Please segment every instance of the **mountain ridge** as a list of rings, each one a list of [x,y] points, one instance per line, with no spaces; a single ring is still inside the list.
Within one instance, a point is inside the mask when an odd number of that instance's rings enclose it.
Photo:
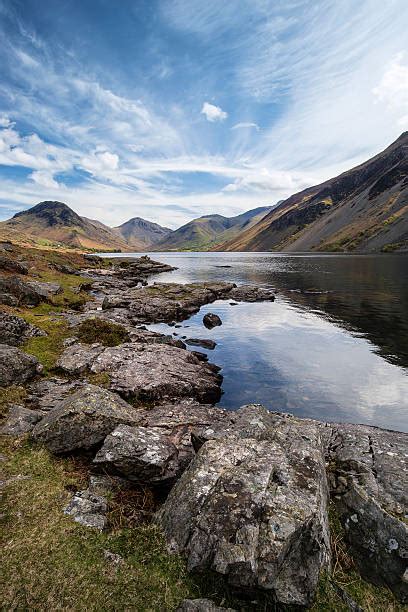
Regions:
[[[129,246],[142,250],[153,245],[157,242],[168,236],[172,231],[170,228],[164,227],[158,224],[144,219],[140,217],[133,217],[119,226],[112,228],[125,240]]]
[[[250,251],[272,250],[287,252],[318,251],[371,252],[408,249],[408,132],[404,132],[398,139],[384,150],[365,162],[335,177],[292,195],[275,208],[258,223],[236,237],[217,246],[213,250]]]
[[[168,238],[161,241],[154,246],[154,251],[163,250],[209,250],[209,248],[225,240],[233,237],[243,229],[257,222],[266,214],[270,211],[272,207],[258,207],[240,214],[233,217],[226,217],[219,214],[209,215],[205,215],[190,221],[171,233]]]

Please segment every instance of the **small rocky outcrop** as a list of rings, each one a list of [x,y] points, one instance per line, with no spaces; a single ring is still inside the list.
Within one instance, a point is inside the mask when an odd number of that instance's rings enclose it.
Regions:
[[[3,312],[0,312],[0,337],[3,343],[13,346],[17,346],[21,344],[31,337],[36,336],[43,336],[47,334],[44,331],[26,322],[23,318]]]
[[[190,339],[186,339],[186,344],[194,346],[199,346],[206,349],[213,350],[214,350],[216,346],[216,342],[210,339],[188,338]]]
[[[274,293],[271,289],[248,285],[242,285],[232,289],[228,296],[229,299],[235,300],[238,302],[242,301],[247,302],[274,301],[275,297]]]
[[[86,385],[62,401],[58,407],[48,413],[35,427],[32,433],[33,440],[43,443],[51,452],[58,454],[70,452],[79,449],[89,450],[100,443],[120,424],[131,424],[135,423],[134,414],[134,409],[121,398],[115,394],[95,385]]]
[[[221,326],[222,324],[221,318],[216,314],[214,313],[206,313],[203,318],[203,322],[204,326],[208,329],[211,329],[217,326]]]
[[[28,275],[28,267],[24,264],[11,258],[4,255],[0,255],[0,269],[5,271],[24,275]]]
[[[146,277],[155,274],[173,271],[178,269],[167,264],[153,260],[148,256],[141,256],[143,257],[120,261],[118,273],[121,277],[130,277],[134,276],[139,277]]]
[[[59,283],[46,282],[34,281],[29,281],[27,284],[41,297],[43,301],[47,301],[50,297],[62,293],[62,288]]]
[[[152,322],[163,322],[180,321],[198,312],[201,306],[227,296],[236,285],[229,283],[196,283],[192,284],[162,283],[155,283],[149,286],[115,293],[114,296],[110,291],[106,296],[102,305],[103,309],[120,308],[128,308],[135,322],[145,323]]]
[[[19,349],[5,344],[0,344],[0,387],[6,387],[12,385],[20,385],[28,382],[38,374],[42,372],[43,367],[34,356],[25,353]]]
[[[86,527],[94,528],[101,531],[106,527],[107,521],[108,504],[106,497],[97,494],[88,489],[81,491],[77,491],[64,509],[64,514],[71,516],[75,522],[79,523]]]
[[[328,458],[331,467],[330,480],[334,501],[345,531],[345,535],[354,558],[362,575],[376,584],[388,586],[402,602],[408,603],[408,527],[406,521],[408,509],[408,442],[406,434],[361,425],[344,424],[332,426],[328,449]]]
[[[190,466],[175,486],[157,516],[157,521],[163,528],[170,550],[185,555],[189,570],[212,570],[224,576],[230,584],[249,592],[260,589],[272,592],[280,604],[309,605],[313,599],[321,570],[330,566],[330,554],[327,512],[328,494],[323,449],[318,424],[269,413],[261,406],[248,406],[237,411],[233,423],[211,440],[205,442]]]
[[[12,405],[10,408],[4,424],[0,429],[0,434],[15,436],[30,432],[38,421],[42,419],[43,415],[41,412],[29,409],[19,405]]]
[[[7,277],[0,277],[0,303],[12,306],[22,305],[35,306],[39,304],[44,298],[31,286],[26,282],[15,276],[9,276]]]

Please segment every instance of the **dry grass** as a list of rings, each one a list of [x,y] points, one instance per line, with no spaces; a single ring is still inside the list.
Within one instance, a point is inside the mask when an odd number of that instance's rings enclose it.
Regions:
[[[26,441],[2,440],[1,452],[11,459],[5,464],[6,484],[2,510],[2,610],[66,610],[91,611],[112,610],[158,611],[175,610],[182,598],[199,596],[198,589],[187,575],[183,564],[178,557],[167,555],[162,537],[157,528],[149,525],[136,525],[131,529],[121,526],[127,524],[122,515],[114,518],[115,530],[110,533],[100,533],[80,526],[62,513],[62,509],[67,502],[72,489],[82,489],[85,485],[85,473],[81,464],[69,459],[56,461],[42,448],[32,446]],[[104,559],[104,549],[120,554],[125,560],[124,565],[114,568]]]
[[[314,612],[348,612],[350,608],[344,602],[341,596],[342,590],[353,600],[366,612],[402,612],[407,609],[396,600],[393,594],[389,589],[375,586],[362,579],[357,570],[344,539],[344,533],[333,504],[331,503],[329,510],[333,567],[331,575],[322,575],[315,603],[311,609]]]

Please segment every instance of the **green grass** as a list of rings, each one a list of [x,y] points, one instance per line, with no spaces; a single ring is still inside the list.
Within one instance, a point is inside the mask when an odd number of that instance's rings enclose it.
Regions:
[[[28,311],[21,314],[27,321],[45,331],[48,335],[29,338],[23,346],[22,349],[26,352],[35,356],[44,367],[44,375],[50,374],[53,369],[64,348],[63,341],[72,334],[66,321],[51,314],[45,314],[41,316],[35,316],[36,313]]]
[[[17,386],[11,386],[6,388],[0,388],[0,418],[3,418],[8,412],[8,407],[12,404],[19,404],[23,402],[26,396],[26,391],[23,387]]]
[[[69,490],[82,488],[87,485],[83,472],[73,460],[55,460],[42,448],[32,446],[26,441],[3,440],[0,451],[10,458],[5,467],[6,477],[13,479],[7,484],[2,509],[2,573],[3,583],[2,610],[82,610],[91,611],[114,610],[157,611],[175,610],[183,598],[199,596],[198,589],[187,575],[184,565],[178,557],[167,555],[161,534],[155,526],[144,525],[131,529],[119,529],[109,533],[101,533],[82,527],[63,514],[62,509],[69,499]],[[104,558],[104,549],[121,554],[126,564],[114,569]]]

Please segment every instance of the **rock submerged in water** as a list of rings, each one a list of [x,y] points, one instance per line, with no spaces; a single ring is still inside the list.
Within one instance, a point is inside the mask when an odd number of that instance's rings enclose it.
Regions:
[[[15,347],[4,344],[0,344],[0,387],[6,387],[12,385],[20,385],[30,381],[38,374],[42,372],[43,367],[34,356],[28,354]]]
[[[318,424],[276,415],[259,406],[248,406],[241,409],[234,415],[232,424],[204,444],[190,466],[175,486],[157,516],[157,520],[163,529],[171,550],[186,556],[189,570],[212,570],[224,576],[231,585],[249,592],[259,589],[273,592],[278,602],[286,604],[309,605],[313,599],[321,570],[330,566],[330,553],[327,511],[328,494],[323,450]]]
[[[204,326],[208,329],[211,329],[217,326],[221,326],[222,324],[221,318],[216,314],[212,313],[206,313],[203,318],[203,322]]]
[[[188,338],[190,339],[186,339],[186,344],[194,346],[198,346],[211,350],[215,349],[216,345],[216,342],[210,339]]]

